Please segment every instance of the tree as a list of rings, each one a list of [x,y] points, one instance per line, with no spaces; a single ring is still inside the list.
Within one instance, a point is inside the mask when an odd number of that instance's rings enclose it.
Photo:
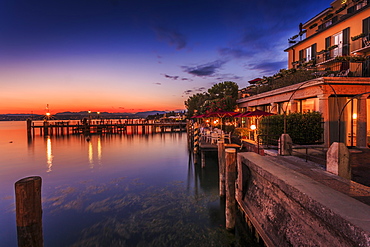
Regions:
[[[214,111],[222,110],[229,111],[233,111],[235,108],[238,95],[238,85],[234,82],[226,81],[221,83],[215,84],[212,88],[208,89],[208,93],[198,93],[189,97],[185,102],[185,105],[188,111],[188,117],[198,114],[202,114]]]
[[[194,113],[200,114],[203,114],[204,112],[202,108],[202,107],[209,96],[205,93],[198,93],[191,96],[185,101],[185,105],[188,111],[188,117],[190,117],[197,114]]]
[[[208,102],[206,104],[208,109],[206,110],[209,112],[221,110],[229,111],[233,111],[234,110],[236,106],[236,102],[238,95],[238,85],[234,82],[228,81],[227,81],[220,83],[216,84],[211,88],[208,90],[209,98]]]

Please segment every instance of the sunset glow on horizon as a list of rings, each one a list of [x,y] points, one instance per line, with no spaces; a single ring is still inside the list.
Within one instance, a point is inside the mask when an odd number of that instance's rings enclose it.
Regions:
[[[330,5],[330,1],[296,1],[290,0],[282,2],[270,0],[257,2],[230,0],[213,1],[209,0],[172,1],[166,0],[155,2],[146,0],[134,1],[117,0],[111,1],[100,0],[84,1],[47,1],[5,0],[0,2],[0,21],[8,24],[0,27],[0,114],[44,114],[46,105],[49,104],[51,113],[90,111],[130,113],[155,110],[162,111],[185,110],[184,101],[193,94],[207,91],[212,85],[225,81],[235,81],[240,88],[248,86],[248,81],[257,77],[270,76],[287,66],[287,55],[283,51],[287,46],[287,39],[297,33],[299,23],[307,21],[309,17]]]

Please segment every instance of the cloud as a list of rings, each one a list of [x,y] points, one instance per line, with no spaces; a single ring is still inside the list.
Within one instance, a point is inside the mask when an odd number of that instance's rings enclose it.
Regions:
[[[180,76],[172,76],[167,74],[163,74],[165,78],[174,80],[178,80],[179,79],[183,81],[187,81],[191,79],[187,78],[180,78]]]
[[[252,64],[250,64],[246,65],[247,69],[251,70],[255,70],[259,71],[259,73],[266,75],[266,76],[274,74],[280,70],[281,69],[286,67],[286,61],[277,61],[275,62],[263,62]]]
[[[154,83],[152,84],[159,85],[163,85],[160,83]]]
[[[185,70],[184,71],[192,75],[197,76],[203,77],[204,76],[214,76],[214,75],[227,61],[220,60],[216,60],[216,61],[205,64],[200,65],[192,67],[190,66],[183,66],[181,67]]]
[[[184,91],[183,94],[188,95],[195,93],[198,93],[203,92],[207,89],[204,87],[198,87],[200,88],[195,88],[187,90]]]
[[[180,76],[172,76],[165,74],[164,75],[165,77],[169,79],[177,80],[179,77]]]
[[[167,42],[169,45],[174,46],[175,46],[177,50],[180,50],[186,47],[187,43],[187,41],[186,37],[182,34],[176,31],[158,27],[153,29],[156,32],[157,38],[161,41]]]
[[[249,51],[242,48],[220,48],[218,51],[220,55],[225,56],[230,56],[236,58],[243,58],[252,56],[254,53],[254,52],[249,50]]]
[[[215,79],[219,80],[226,81],[232,81],[241,80],[244,78],[241,76],[234,75],[232,74],[220,74],[222,75],[217,75],[219,76]]]

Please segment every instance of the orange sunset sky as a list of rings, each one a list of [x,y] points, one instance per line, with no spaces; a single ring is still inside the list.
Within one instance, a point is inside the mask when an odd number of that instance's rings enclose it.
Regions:
[[[298,1],[294,0],[280,1],[199,0],[175,1],[162,0],[158,1],[141,0],[137,1],[104,0],[78,1],[67,0],[63,1],[17,1],[5,0],[0,2],[0,53],[0,114],[15,113],[28,113],[43,114],[48,103],[52,114],[65,111],[136,112],[154,110],[185,110],[184,101],[195,93],[205,92],[214,84],[225,81],[235,81],[240,88],[248,86],[248,81],[257,77],[270,76],[287,66],[287,56],[283,50],[288,47],[287,39],[298,32],[298,23],[307,21],[311,16],[330,5],[330,1]]]

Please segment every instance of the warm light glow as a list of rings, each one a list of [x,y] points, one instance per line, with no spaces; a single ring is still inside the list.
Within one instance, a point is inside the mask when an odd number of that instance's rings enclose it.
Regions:
[[[48,112],[47,111],[46,116],[50,117],[48,116],[52,115]]]
[[[102,137],[98,136],[97,143],[97,149],[98,161],[99,165],[101,165],[102,153],[102,149],[101,138]]]
[[[97,112],[97,114],[100,114],[100,112]]]
[[[46,147],[46,151],[47,165],[48,169],[47,172],[51,172],[52,171],[52,167],[53,163],[52,165],[53,157],[52,152],[51,139],[49,135],[47,138]]]
[[[90,114],[91,112],[89,109],[88,113]]]
[[[356,120],[357,118],[357,113],[353,113],[353,119]]]
[[[254,124],[250,126],[251,130],[256,130],[257,126],[256,128],[256,124],[255,126]]]
[[[93,152],[93,148],[92,143],[90,140],[88,143],[88,157],[91,170],[92,169],[94,168]]]

